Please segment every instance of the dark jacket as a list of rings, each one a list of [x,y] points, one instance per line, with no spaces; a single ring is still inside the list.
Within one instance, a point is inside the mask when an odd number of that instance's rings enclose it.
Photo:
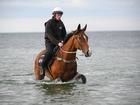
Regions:
[[[63,40],[64,40],[64,39],[66,35],[66,30],[64,25],[62,21],[61,20],[59,21],[54,18],[53,18],[49,20],[45,23],[45,44],[47,47],[47,43],[51,43],[55,45],[58,45],[59,42]]]

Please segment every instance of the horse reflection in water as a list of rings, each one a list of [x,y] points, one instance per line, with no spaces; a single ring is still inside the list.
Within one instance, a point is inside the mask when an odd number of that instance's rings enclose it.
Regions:
[[[45,83],[41,83],[41,85],[39,84],[35,85],[40,88],[37,89],[41,90],[47,94],[45,95],[50,95],[63,94],[64,92],[64,94],[68,93],[69,94],[73,94],[73,89],[76,85],[72,83],[69,83],[65,84],[67,83],[63,84],[51,84],[47,83],[49,84]]]
[[[84,75],[77,72],[76,51],[77,52],[78,49],[82,51],[86,57],[90,57],[91,56],[91,52],[90,48],[88,44],[88,37],[85,33],[85,31],[87,27],[87,24],[82,30],[80,25],[81,24],[79,24],[76,30],[71,33],[67,35],[67,37],[64,41],[64,45],[58,50],[54,57],[53,63],[50,65],[49,70],[48,68],[45,72],[45,75],[52,80],[61,80],[62,82],[66,82],[74,79],[75,80],[82,80],[82,83],[86,83],[86,77]],[[45,50],[42,50],[37,56],[35,60],[35,62],[34,71],[36,80],[40,80],[40,76],[42,71],[41,68],[41,64],[40,66],[39,60],[42,59],[43,55],[45,54]]]

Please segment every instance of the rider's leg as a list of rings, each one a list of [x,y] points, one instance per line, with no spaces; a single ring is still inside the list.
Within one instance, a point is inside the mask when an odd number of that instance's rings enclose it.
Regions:
[[[41,79],[44,79],[45,73],[45,71],[48,65],[48,63],[52,57],[53,55],[53,50],[55,46],[51,44],[47,44],[46,51],[45,55],[41,64],[42,70]]]

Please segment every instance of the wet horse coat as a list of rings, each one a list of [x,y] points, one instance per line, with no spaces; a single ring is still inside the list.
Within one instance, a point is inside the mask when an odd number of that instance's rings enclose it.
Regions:
[[[79,24],[77,30],[70,33],[64,42],[63,48],[62,46],[59,50],[60,51],[57,51],[55,58],[49,70],[46,70],[45,75],[52,80],[59,78],[61,81],[66,82],[70,80],[71,80],[77,76],[78,78],[77,74],[80,74],[77,71],[77,70],[76,53],[77,49],[82,50],[82,51],[85,55],[87,57],[91,55],[91,52],[89,48],[88,42],[88,38],[86,34],[84,33],[86,29],[87,26],[85,26],[82,30]],[[42,56],[45,52],[45,50],[42,50],[37,56],[35,60],[35,64],[34,69],[36,80],[40,80],[41,68],[39,62],[39,60],[44,56]]]

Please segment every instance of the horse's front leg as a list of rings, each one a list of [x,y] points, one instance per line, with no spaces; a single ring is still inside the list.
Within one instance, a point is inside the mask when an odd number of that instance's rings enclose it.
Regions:
[[[83,84],[87,83],[86,82],[86,78],[85,75],[78,73],[77,73],[73,79],[77,81],[79,81],[81,79]]]
[[[54,80],[56,82],[54,83],[61,82],[62,82],[61,78],[59,77]]]

